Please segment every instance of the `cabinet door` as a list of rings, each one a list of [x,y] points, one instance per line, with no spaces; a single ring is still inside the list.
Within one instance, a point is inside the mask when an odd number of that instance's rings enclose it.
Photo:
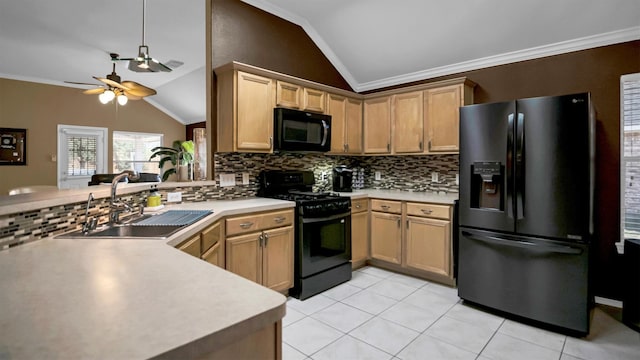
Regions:
[[[424,119],[423,110],[424,104],[422,91],[417,91],[408,93],[395,95],[394,97],[393,124],[394,128],[393,143],[394,153],[414,153],[423,151],[424,129]]]
[[[327,114],[331,115],[331,153],[342,153],[346,151],[345,127],[346,99],[345,97],[329,93],[327,100]]]
[[[427,124],[429,139],[429,146],[428,151],[432,152],[443,151],[459,151],[459,108],[463,105],[462,100],[462,85],[454,85],[425,91],[425,106],[427,114],[425,120]]]
[[[299,109],[301,104],[302,88],[301,86],[281,81],[276,81],[276,105],[278,106],[296,109]]]
[[[274,81],[271,79],[238,71],[237,78],[237,107],[236,130],[236,146],[237,150],[243,150],[259,152],[269,152],[272,148],[273,122],[273,110],[275,102],[274,89]]]
[[[346,105],[345,121],[346,153],[359,154],[363,152],[362,140],[363,132],[362,134],[363,118],[362,101],[360,100],[347,98]]]
[[[407,216],[406,249],[406,265],[411,268],[431,272],[450,277],[451,275],[451,235],[450,222],[448,221]]]
[[[201,248],[200,235],[196,235],[177,246],[178,249],[190,255],[200,258],[201,250]]]
[[[375,212],[371,212],[371,257],[377,259],[397,264],[401,264],[401,216],[397,215]]]
[[[262,256],[263,264],[262,271],[263,275],[262,280],[262,284],[267,287],[276,291],[285,291],[293,286],[294,248],[294,234],[292,225],[286,227],[269,230],[263,232],[264,238],[265,236]]]
[[[303,106],[302,110],[306,110],[311,111],[323,113],[325,112],[325,99],[326,93],[323,91],[312,89],[307,88],[303,88]]]
[[[262,273],[261,244],[260,240],[261,232],[227,238],[226,245],[226,269],[234,273],[257,283],[262,283]]]
[[[352,264],[358,265],[367,260],[368,256],[368,213],[364,210],[363,212],[353,213],[351,216],[351,240]]]
[[[364,105],[364,153],[390,153],[391,110],[390,97],[385,97],[365,100]]]
[[[220,256],[223,254],[221,243],[223,242],[219,242],[214,245],[202,255],[202,259],[211,264],[224,268],[224,256]],[[221,263],[221,259],[223,260]]]
[[[202,254],[202,259],[223,268],[225,267],[224,225],[224,221],[218,221],[204,230],[201,234],[201,243],[203,255]]]

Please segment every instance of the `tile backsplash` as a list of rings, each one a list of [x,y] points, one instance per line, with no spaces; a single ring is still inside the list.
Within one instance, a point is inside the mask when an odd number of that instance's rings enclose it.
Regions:
[[[392,156],[361,157],[353,156],[329,156],[321,154],[284,153],[276,154],[216,153],[214,157],[214,171],[216,175],[216,185],[200,185],[185,183],[173,188],[164,188],[159,190],[165,203],[168,192],[178,191],[182,192],[182,202],[193,202],[223,199],[231,199],[256,196],[258,188],[258,176],[260,171],[268,169],[299,170],[310,170],[314,172],[316,182],[315,191],[332,191],[332,170],[334,166],[343,165],[363,168],[365,173],[364,188],[389,189],[422,192],[459,192],[455,180],[458,169],[458,155]],[[81,202],[39,209],[31,211],[0,216],[0,250],[78,229],[84,221],[85,202]],[[100,223],[108,222],[109,199],[97,199],[91,207],[89,215],[98,218]],[[148,191],[121,196],[123,201],[139,206],[145,202]],[[219,173],[234,173],[237,186],[229,187],[219,187]],[[242,173],[249,173],[249,185],[242,185]],[[439,172],[439,182],[431,182],[431,172]],[[375,180],[375,171],[381,172],[380,180]]]
[[[458,172],[458,155],[392,156],[359,157],[355,156],[330,156],[318,154],[287,153],[271,154],[223,153],[217,153],[214,157],[214,174],[227,173],[234,173],[236,178],[236,184],[242,184],[242,172],[250,174],[250,185],[235,187],[249,194],[254,194],[257,190],[257,179],[260,171],[272,169],[293,170],[310,170],[314,172],[316,182],[315,191],[332,190],[332,170],[335,165],[346,165],[350,167],[362,167],[365,171],[365,188],[388,189],[423,192],[444,192],[457,193],[456,176]],[[431,182],[431,172],[439,172],[438,182]],[[375,171],[380,171],[381,175],[380,180],[375,180]]]

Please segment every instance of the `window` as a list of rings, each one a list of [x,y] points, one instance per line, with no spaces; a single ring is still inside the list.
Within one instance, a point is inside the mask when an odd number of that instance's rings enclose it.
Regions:
[[[625,238],[640,238],[640,73],[621,76],[621,176],[621,240]]]
[[[113,173],[119,173],[125,170],[132,169],[137,172],[154,173],[160,173],[158,166],[159,162],[159,157],[152,159],[155,161],[148,161],[152,154],[151,149],[158,146],[162,146],[163,142],[163,135],[159,134],[113,131]]]
[[[106,148],[107,128],[64,125],[58,125],[58,185],[59,189],[85,187],[93,174],[105,172],[106,162]]]

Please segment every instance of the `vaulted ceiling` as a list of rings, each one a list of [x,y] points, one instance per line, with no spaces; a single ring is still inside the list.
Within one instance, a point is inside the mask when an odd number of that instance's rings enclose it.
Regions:
[[[242,0],[301,26],[356,91],[364,91],[489,66],[632,40],[640,39],[640,0],[585,1],[581,0],[480,0],[458,1],[408,0]],[[135,56],[142,39],[142,0],[113,0],[106,2],[79,0],[0,0],[0,77],[70,86],[63,81],[93,82],[92,76],[102,77],[111,72],[110,51],[125,57]],[[185,124],[204,121],[206,92],[205,85],[205,0],[172,1],[168,0],[147,0],[146,43],[152,56],[165,63],[175,60],[185,63],[169,73],[136,73],[128,70],[126,62],[117,63],[116,71],[124,80],[132,80],[156,89],[159,94],[144,99]]]

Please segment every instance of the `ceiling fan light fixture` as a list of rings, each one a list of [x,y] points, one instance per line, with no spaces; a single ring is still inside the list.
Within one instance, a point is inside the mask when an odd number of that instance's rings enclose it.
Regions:
[[[103,104],[107,104],[109,101],[106,96],[104,92],[102,93],[98,96],[99,101]]]
[[[128,100],[127,96],[125,94],[121,94],[117,96],[117,101],[119,105],[123,106],[127,104]]]

